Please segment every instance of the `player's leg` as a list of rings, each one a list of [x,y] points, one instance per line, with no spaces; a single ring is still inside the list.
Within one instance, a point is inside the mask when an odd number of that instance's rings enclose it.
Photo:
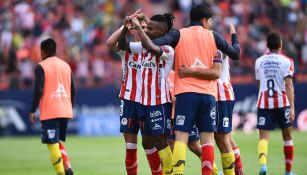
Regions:
[[[235,159],[235,158],[232,147],[230,143],[230,133],[232,130],[232,111],[234,102],[232,101],[218,101],[217,106],[217,131],[214,135],[215,140],[218,147],[221,153],[223,171],[225,175],[235,175],[234,167]]]
[[[168,144],[168,135],[170,134],[171,128],[171,124],[172,104],[170,103],[160,104],[162,105],[151,106],[147,107],[148,110],[146,115],[150,130],[152,136],[153,136],[156,149],[157,148],[162,164],[163,175],[164,174],[171,174],[172,172],[172,151],[169,145]]]
[[[259,129],[259,134],[258,151],[258,155],[260,167],[260,175],[266,175],[267,171],[267,165],[268,147],[268,142],[270,134],[270,130],[274,130],[275,126],[275,120],[272,113],[273,109],[262,109],[258,108],[257,115],[257,129]]]
[[[202,147],[202,156],[201,161],[202,175],[211,175],[212,173],[214,161],[214,132],[216,132],[216,104],[215,97],[210,95],[202,95],[201,100],[200,106],[199,106],[197,115],[196,122],[200,135],[200,140]]]
[[[176,96],[175,115],[174,123],[175,139],[173,154],[173,174],[176,175],[181,175],[184,173],[186,157],[186,149],[190,132],[195,122],[196,110],[200,99],[197,94],[191,93],[184,93]]]
[[[277,115],[276,113],[277,120],[281,129],[282,129],[282,135],[284,143],[284,148],[285,166],[285,175],[293,175],[292,171],[292,167],[294,158],[294,146],[292,138],[292,122],[290,121],[289,114],[289,107],[284,107],[286,108],[280,108],[277,110],[276,111]]]
[[[152,175],[161,175],[163,174],[162,169],[161,163],[160,161],[160,157],[158,152],[155,146],[154,145],[154,140],[152,136],[144,134],[142,134],[142,144],[145,151],[148,162],[152,173]]]
[[[238,146],[234,140],[231,134],[230,135],[230,141],[235,157],[235,174],[238,175],[243,175],[245,174],[243,168],[243,166],[241,158],[240,151]]]
[[[196,156],[200,158],[201,161],[201,153],[202,149],[201,147],[199,135],[196,125],[194,125],[192,130],[189,134],[188,146],[189,150],[195,154]],[[215,163],[214,162],[213,165],[212,175],[220,175],[224,173],[220,172]]]
[[[58,119],[49,119],[51,120],[46,120],[41,122],[42,124],[42,143],[48,144],[47,145],[49,152],[49,156],[51,163],[55,170],[58,175],[65,175],[65,173],[62,156],[61,153],[59,146],[59,123]]]
[[[137,134],[139,129],[138,120],[138,111],[136,110],[139,106],[138,107],[138,103],[126,100],[121,100],[120,113],[120,132],[123,133],[126,145],[126,152],[125,161],[126,171],[128,175],[136,175],[137,173],[138,166],[137,151]]]
[[[62,118],[64,119],[59,119],[60,121],[60,139],[59,146],[63,160],[64,167],[65,171],[65,175],[73,175],[73,172],[71,164],[69,158],[67,150],[65,148],[64,143],[66,139],[66,135],[68,122],[68,119],[66,119]]]

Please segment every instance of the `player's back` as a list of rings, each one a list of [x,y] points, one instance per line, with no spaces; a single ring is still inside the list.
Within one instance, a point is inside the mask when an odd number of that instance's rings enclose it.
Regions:
[[[190,26],[192,27],[181,29],[180,32],[180,37],[179,42],[175,49],[175,71],[178,71],[181,65],[185,65],[194,69],[210,69],[213,65],[213,61],[217,52],[217,50],[214,38],[212,31],[207,30],[200,26]],[[203,94],[207,94],[211,95],[216,96],[217,92],[216,81],[214,80],[203,80],[192,77],[180,78],[176,73],[175,80],[175,95],[182,93],[189,92],[194,92]]]
[[[274,53],[270,53],[262,56],[256,60],[255,69],[256,79],[260,81],[258,101],[258,108],[271,109],[275,108],[279,108],[289,106],[289,102],[286,95],[284,78],[293,76],[294,67],[293,62],[291,59],[281,54]]]

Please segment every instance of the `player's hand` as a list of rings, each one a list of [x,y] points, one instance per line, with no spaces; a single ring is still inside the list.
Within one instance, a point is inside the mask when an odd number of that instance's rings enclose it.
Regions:
[[[295,118],[295,111],[294,107],[290,107],[290,112],[289,116],[290,114],[289,118],[290,116],[290,121],[293,122]]]
[[[140,27],[140,25],[139,21],[137,17],[132,17],[131,19],[132,25],[136,27]]]
[[[131,17],[137,17],[140,13],[141,15],[141,9],[138,9],[138,10],[133,13],[134,14],[128,15]]]
[[[130,16],[126,16],[126,18],[124,20],[124,27],[125,27],[129,30],[133,28],[132,21]]]
[[[29,116],[29,121],[31,124],[35,124],[36,120],[36,116],[35,113],[30,113]]]
[[[236,34],[236,31],[234,26],[231,22],[229,25],[230,31],[230,35],[234,34],[235,32]]]
[[[184,65],[180,65],[182,66],[179,68],[178,74],[179,72],[179,77],[182,78],[188,77],[190,75],[191,71],[191,70],[188,66]]]

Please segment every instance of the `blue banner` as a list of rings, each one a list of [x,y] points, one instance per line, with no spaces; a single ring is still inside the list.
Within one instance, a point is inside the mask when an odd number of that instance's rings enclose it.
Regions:
[[[78,134],[85,136],[100,135],[119,135],[119,102],[118,94],[119,90],[113,87],[106,87],[102,89],[78,89],[76,100],[74,107],[74,119],[69,122],[68,132]],[[22,135],[39,134],[41,130],[41,126],[39,122],[32,126],[28,121],[28,116],[32,100],[32,90],[15,91],[11,90],[9,91],[0,91],[0,135]],[[254,131],[257,120],[256,116],[257,106],[256,107],[257,101],[258,89],[256,85],[252,84],[250,85],[236,85],[234,88],[236,99],[234,110],[233,122],[234,128],[240,128],[247,132]],[[295,87],[295,100],[296,114],[295,127],[307,131],[307,92],[306,94],[307,84],[297,84]]]

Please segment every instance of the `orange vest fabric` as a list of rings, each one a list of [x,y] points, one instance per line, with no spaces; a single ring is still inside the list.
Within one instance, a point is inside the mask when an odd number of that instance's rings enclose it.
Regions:
[[[44,77],[45,79],[44,84],[44,88],[39,107],[40,111],[40,120],[46,120],[56,118],[72,118],[73,116],[71,98],[71,71],[70,67],[67,63],[60,59],[56,57],[50,57],[39,63],[42,67],[44,71]]]
[[[179,78],[178,71],[181,65],[185,65],[194,69],[208,69],[212,68],[214,58],[217,52],[217,49],[212,31],[204,29],[202,26],[190,26],[192,27],[181,29],[180,32],[180,39],[175,49],[175,95],[188,92],[193,92],[210,95],[217,96],[217,91],[216,80],[206,80],[198,79],[193,77]]]

